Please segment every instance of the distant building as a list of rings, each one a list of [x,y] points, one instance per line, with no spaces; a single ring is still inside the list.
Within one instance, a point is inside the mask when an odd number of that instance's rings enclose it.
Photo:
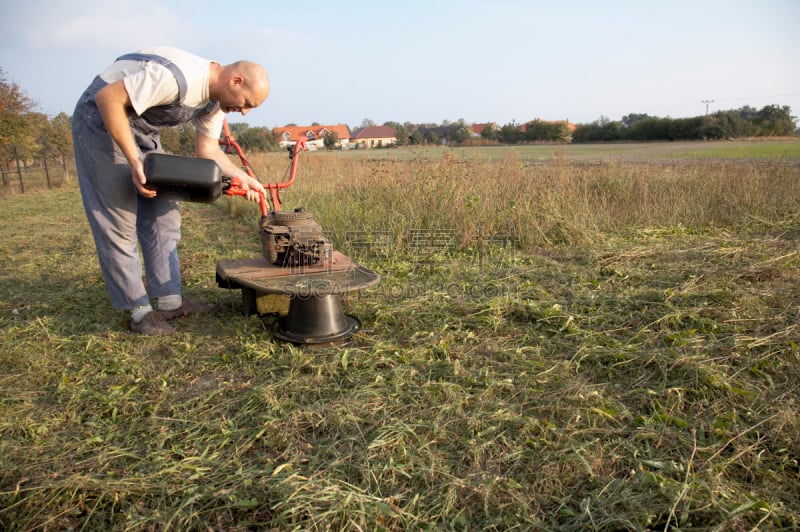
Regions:
[[[397,143],[396,130],[388,126],[370,126],[354,131],[351,137],[351,143],[361,148],[386,147],[391,146]]]
[[[316,149],[324,147],[324,138],[327,134],[334,133],[338,136],[337,147],[347,148],[350,142],[351,134],[347,125],[341,124],[336,125],[298,126],[277,127],[273,129],[273,133],[279,140],[280,147],[292,146],[300,137],[305,137],[308,141],[307,145],[309,149]]]
[[[481,137],[485,128],[491,126],[497,129],[497,124],[492,122],[490,123],[476,124],[472,124],[471,131],[472,137]]]

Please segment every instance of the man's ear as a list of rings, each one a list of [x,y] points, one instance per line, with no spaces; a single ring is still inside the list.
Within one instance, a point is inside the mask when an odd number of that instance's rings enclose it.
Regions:
[[[231,77],[231,81],[230,82],[232,86],[240,86],[244,84],[244,80],[243,76],[239,75],[235,75]]]

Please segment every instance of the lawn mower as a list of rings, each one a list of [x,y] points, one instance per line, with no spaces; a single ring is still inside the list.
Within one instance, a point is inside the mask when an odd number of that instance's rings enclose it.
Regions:
[[[215,270],[218,287],[241,290],[245,314],[279,314],[272,332],[276,338],[299,345],[342,344],[361,328],[361,321],[343,311],[342,295],[348,292],[367,288],[380,282],[380,276],[335,250],[310,212],[301,207],[283,211],[280,191],[292,185],[296,177],[300,151],[306,149],[306,139],[300,138],[289,150],[290,164],[285,182],[261,183],[269,193],[269,200],[263,193],[259,199],[261,214],[259,225],[262,257],[219,261]],[[171,194],[180,200],[211,203],[222,195],[246,197],[247,193],[238,178],[222,178],[220,168],[211,160],[162,154],[150,154],[144,159],[145,173],[150,184],[159,190],[159,194]],[[232,135],[226,120],[220,145],[227,154],[235,153],[249,176],[258,179],[243,151]]]

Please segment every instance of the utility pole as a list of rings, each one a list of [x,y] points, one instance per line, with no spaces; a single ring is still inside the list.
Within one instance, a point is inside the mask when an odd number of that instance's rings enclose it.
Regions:
[[[709,104],[714,102],[714,100],[702,100],[701,103],[704,103],[706,107],[706,117],[708,114]]]

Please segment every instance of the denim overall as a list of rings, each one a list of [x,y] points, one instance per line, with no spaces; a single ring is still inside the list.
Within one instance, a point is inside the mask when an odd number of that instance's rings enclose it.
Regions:
[[[78,177],[83,203],[94,239],[101,268],[113,309],[128,310],[149,304],[150,300],[169,295],[180,295],[182,286],[177,247],[181,235],[180,230],[181,216],[178,202],[156,196],[151,199],[139,195],[132,182],[131,168],[120,149],[109,135],[95,102],[95,95],[108,84],[98,75],[78,100],[72,119],[72,131]],[[179,90],[179,100],[172,104],[150,108],[139,116],[131,109],[127,110],[133,135],[143,158],[148,152],[162,152],[159,133],[160,128],[186,123],[199,116],[213,111],[216,104],[213,100],[204,108],[197,109],[183,105],[187,87],[183,72],[166,58],[147,54],[128,54],[117,59],[155,61],[169,69],[175,77]],[[139,254],[140,246],[147,286],[142,279],[142,261]]]

